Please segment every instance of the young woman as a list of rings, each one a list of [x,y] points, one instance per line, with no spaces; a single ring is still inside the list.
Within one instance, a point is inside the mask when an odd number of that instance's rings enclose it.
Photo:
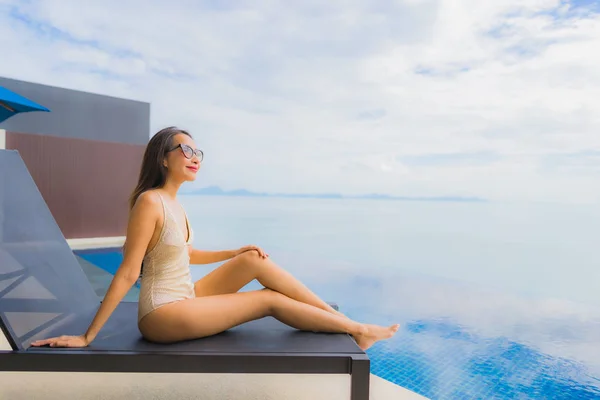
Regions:
[[[290,274],[272,262],[262,249],[256,246],[247,246],[232,251],[202,251],[192,247],[193,231],[186,214],[177,199],[178,190],[185,181],[194,181],[203,158],[203,152],[197,149],[191,135],[187,132],[170,126],[160,131],[151,138],[145,151],[138,183],[130,198],[130,210],[123,261],[116,273],[94,319],[85,334],[78,336],[63,336],[36,341],[33,346],[49,345],[53,347],[85,347],[92,342],[115,308],[142,273],[139,302],[138,325],[141,334],[149,341],[167,343],[200,338],[218,333],[248,321],[271,316],[292,327],[302,330],[351,334],[361,349],[365,350],[379,340],[390,338],[398,331],[398,324],[387,327],[355,322],[331,307]],[[207,264],[229,260],[194,284],[191,278],[189,264]],[[255,278],[266,288],[260,290],[245,292],[237,292]]]

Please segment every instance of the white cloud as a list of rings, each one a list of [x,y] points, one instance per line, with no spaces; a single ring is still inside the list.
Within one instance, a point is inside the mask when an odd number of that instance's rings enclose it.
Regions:
[[[105,2],[82,5],[74,1],[0,1],[0,33],[4,54],[11,54],[10,61],[0,63],[0,75],[152,102],[152,131],[167,125],[178,125],[191,130],[206,153],[206,162],[197,184],[271,191],[377,192],[404,195],[468,195],[503,200],[548,200],[570,202],[597,202],[600,198],[598,157],[568,168],[552,166],[570,155],[600,150],[600,105],[596,100],[600,92],[600,52],[600,15],[571,10],[567,2],[540,0],[484,2],[473,1],[306,1],[297,3],[266,1],[240,3],[233,9],[216,2]],[[438,154],[466,155],[464,162],[413,165],[401,162],[404,156],[431,158]],[[488,160],[470,157],[472,153],[495,155]]]

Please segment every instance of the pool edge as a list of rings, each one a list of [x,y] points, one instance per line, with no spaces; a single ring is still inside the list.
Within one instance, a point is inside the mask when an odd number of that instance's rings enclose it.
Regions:
[[[107,248],[122,247],[125,241],[125,236],[115,236],[113,237],[104,237],[82,238],[78,238],[66,239],[68,244],[72,250],[81,250],[98,249]]]

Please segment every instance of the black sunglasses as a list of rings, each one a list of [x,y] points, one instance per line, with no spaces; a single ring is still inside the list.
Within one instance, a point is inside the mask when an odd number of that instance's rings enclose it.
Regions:
[[[186,158],[190,159],[195,155],[197,156],[200,162],[202,162],[203,158],[203,154],[202,150],[198,149],[191,149],[193,148],[188,145],[184,144],[180,144],[169,150],[167,151],[169,152],[173,151],[179,148],[181,148],[181,149],[183,153]]]

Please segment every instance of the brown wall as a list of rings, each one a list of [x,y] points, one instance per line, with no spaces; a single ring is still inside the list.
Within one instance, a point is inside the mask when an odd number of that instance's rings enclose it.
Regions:
[[[145,146],[141,145],[105,142],[82,139],[65,138],[53,136],[12,132],[6,131],[6,149],[18,150],[66,239],[100,237],[125,236],[128,213],[127,199],[136,182]]]

